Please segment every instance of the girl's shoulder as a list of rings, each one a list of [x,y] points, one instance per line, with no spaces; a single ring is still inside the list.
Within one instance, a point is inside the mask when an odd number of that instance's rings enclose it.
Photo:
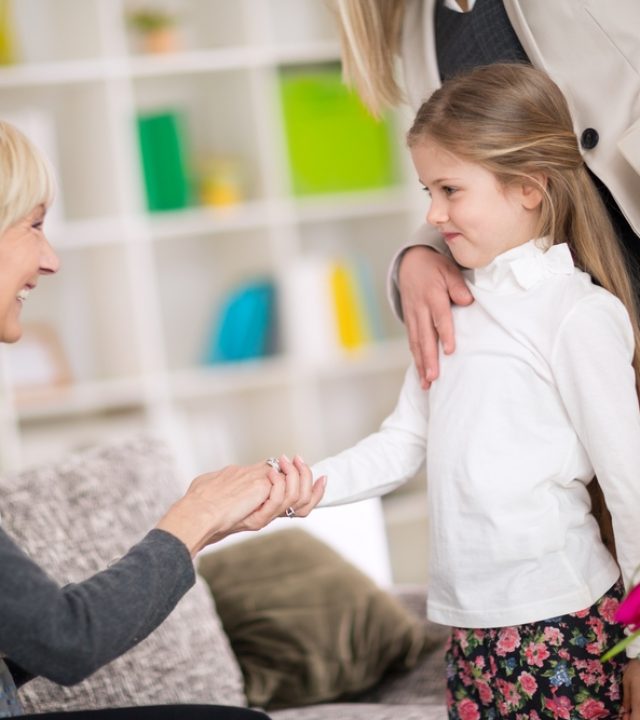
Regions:
[[[586,343],[601,342],[610,342],[634,352],[634,335],[630,316],[625,306],[617,296],[594,283],[589,274],[577,270],[566,282],[556,307],[556,320],[555,345],[571,340],[572,338],[579,339]]]

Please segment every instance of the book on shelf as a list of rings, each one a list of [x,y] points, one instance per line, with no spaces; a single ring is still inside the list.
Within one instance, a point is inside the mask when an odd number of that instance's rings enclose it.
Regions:
[[[140,113],[137,117],[137,127],[148,209],[153,212],[186,208],[190,203],[191,199],[189,170],[187,163],[187,140],[182,115],[177,109],[165,111]]]
[[[377,120],[372,117],[355,93],[349,90],[343,82],[339,63],[323,64],[292,66],[281,69],[279,75],[280,94],[283,112],[290,169],[292,190],[297,195],[370,189],[393,185],[398,180],[392,128],[388,119]]]
[[[373,286],[370,267],[366,260],[358,255],[348,258],[316,257],[301,258],[294,263],[290,275],[291,280],[290,297],[295,298],[290,310],[293,314],[296,331],[296,340],[293,354],[311,363],[318,363],[362,348],[382,338],[380,310]]]
[[[271,280],[258,279],[247,281],[234,288],[227,294],[215,315],[213,326],[205,348],[204,359],[205,364],[236,362],[263,357],[274,353],[276,344],[275,286]]]

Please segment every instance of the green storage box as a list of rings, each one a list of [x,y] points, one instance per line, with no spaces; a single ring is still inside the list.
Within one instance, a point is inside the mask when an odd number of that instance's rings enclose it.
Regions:
[[[319,66],[303,66],[280,69],[280,85],[293,192],[297,195],[338,192],[384,187],[394,184],[396,177],[391,126],[387,120],[379,121],[371,116],[357,96],[343,84],[339,65],[332,64]]]

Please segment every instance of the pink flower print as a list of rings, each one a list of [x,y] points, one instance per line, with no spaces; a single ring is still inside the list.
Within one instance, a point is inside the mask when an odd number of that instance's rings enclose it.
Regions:
[[[507,706],[512,707],[516,707],[520,704],[521,698],[515,683],[511,683],[499,678],[496,682],[498,690],[502,696]]]
[[[563,633],[556,627],[549,627],[545,627],[544,634],[544,641],[552,645],[557,646],[561,645],[564,639]]]
[[[476,685],[481,701],[483,705],[489,705],[493,700],[494,695],[492,690],[488,683],[484,681],[477,681]]]
[[[616,613],[615,618],[617,622],[630,626],[633,631],[640,627],[640,584],[634,587],[620,604]]]
[[[603,647],[601,642],[595,641],[587,644],[585,649],[589,654],[598,656],[603,652]]]
[[[598,720],[601,718],[605,718],[609,717],[609,713],[601,701],[590,698],[577,706],[577,710],[581,717],[590,720]]]
[[[586,608],[586,609],[578,611],[574,613],[573,612],[573,616],[579,618],[583,618],[588,616],[590,612],[590,608]]]
[[[466,698],[458,703],[458,713],[461,720],[480,720],[480,714],[476,703],[467,698]]]
[[[513,627],[506,627],[501,630],[499,634],[496,649],[496,654],[500,656],[504,656],[508,653],[512,652],[520,646],[521,641],[519,633],[517,629]]]
[[[569,660],[570,658],[570,654],[568,650],[564,649],[560,649],[559,648],[558,653],[559,658],[565,660]]]
[[[604,631],[604,626],[603,622],[600,618],[592,617],[587,622],[593,629],[595,631],[596,637],[599,641],[603,641]]]
[[[536,680],[534,676],[529,673],[525,671],[521,673],[518,679],[521,687],[524,693],[530,697],[533,696],[537,689],[538,685]]]
[[[610,597],[606,597],[600,604],[598,610],[601,617],[608,623],[613,623],[620,604],[617,599]]]
[[[543,642],[541,643],[530,642],[524,651],[525,658],[530,665],[534,665],[542,668],[544,660],[548,658],[550,654]]]
[[[562,696],[560,697],[544,698],[545,707],[553,714],[554,718],[559,718],[563,720],[569,720],[572,707],[571,701],[566,697]]]
[[[480,668],[484,668],[486,664],[485,657],[480,655],[475,658],[474,663],[476,667]]]

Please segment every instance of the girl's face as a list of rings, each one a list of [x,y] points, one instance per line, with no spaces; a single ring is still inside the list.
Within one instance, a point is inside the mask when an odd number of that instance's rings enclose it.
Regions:
[[[506,187],[500,184],[495,176],[481,165],[460,159],[431,140],[426,138],[422,143],[411,148],[411,155],[420,180],[431,197],[431,203],[426,217],[427,221],[440,231],[455,260],[465,268],[478,268],[486,266],[498,255],[530,240],[535,236],[540,213],[541,193],[534,185],[518,185]]]
[[[46,211],[44,206],[38,206],[24,218],[0,234],[0,341],[11,343],[16,341],[21,337],[20,312],[28,294],[37,284],[40,275],[55,273],[59,268],[59,260],[44,235],[43,224]]]

